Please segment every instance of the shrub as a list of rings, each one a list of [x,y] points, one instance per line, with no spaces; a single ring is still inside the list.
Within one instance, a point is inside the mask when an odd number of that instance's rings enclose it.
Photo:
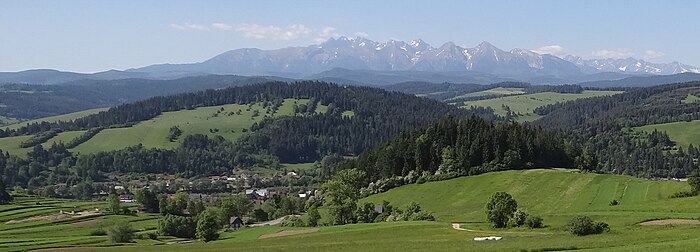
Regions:
[[[495,192],[490,198],[487,204],[487,217],[488,221],[492,223],[495,228],[503,228],[507,226],[509,220],[513,215],[517,208],[517,202],[513,199],[511,195],[505,192]]]
[[[122,222],[118,222],[113,226],[111,227],[108,233],[109,237],[110,240],[114,243],[123,243],[130,242],[132,241],[135,230],[133,230],[131,226],[126,222],[120,221]]]
[[[671,195],[670,198],[681,198],[697,196],[698,195],[698,191],[679,191],[681,192],[677,192]]]
[[[606,231],[609,231],[609,227],[607,223],[601,222],[594,222],[591,217],[585,216],[576,216],[570,220],[567,226],[570,232],[575,235],[582,236],[593,234],[599,234]]]
[[[300,217],[296,216],[287,216],[289,217],[285,217],[281,223],[281,226],[288,227],[302,227],[306,226],[304,222]]]
[[[519,227],[524,225],[526,220],[528,216],[528,213],[522,210],[517,210],[514,214],[510,224],[515,227]]]
[[[156,233],[150,232],[152,233],[148,233],[147,236],[149,239],[156,240],[158,239],[158,235]]]
[[[615,199],[614,199],[608,204],[611,206],[615,206],[619,204],[619,202]]]
[[[434,216],[430,213],[423,212],[419,212],[412,215],[411,220],[418,221],[435,221],[435,220]]]
[[[158,230],[161,234],[174,236],[180,238],[195,238],[195,234],[197,223],[195,218],[173,215],[168,214],[159,221]]]
[[[221,225],[218,221],[219,214],[216,210],[209,208],[202,212],[198,217],[196,229],[196,237],[206,242],[218,239],[219,237],[218,230]]]
[[[318,225],[318,223],[321,218],[320,214],[318,211],[316,206],[311,206],[307,212],[307,218],[308,216],[307,222],[308,226],[314,227]]]
[[[525,225],[529,228],[532,229],[539,228],[543,227],[543,221],[541,217],[537,216],[528,216],[525,221]]]
[[[104,229],[100,228],[99,228],[95,230],[93,230],[90,232],[90,236],[103,236],[107,235],[107,233]]]

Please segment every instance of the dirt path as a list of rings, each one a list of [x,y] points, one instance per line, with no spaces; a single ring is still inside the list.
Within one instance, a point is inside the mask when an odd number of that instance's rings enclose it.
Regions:
[[[83,212],[73,213],[73,214],[66,212],[61,212],[54,214],[48,215],[34,216],[18,220],[11,220],[4,223],[6,224],[14,224],[35,221],[39,221],[43,220],[50,221],[57,221],[70,219],[89,216],[99,215],[99,211],[81,211]]]
[[[281,223],[284,219],[285,218],[289,216],[294,216],[298,217],[301,215],[287,215],[274,220],[271,220],[266,222],[254,224],[251,224],[250,227],[257,227],[264,226],[277,225]]]
[[[692,219],[663,219],[661,220],[656,220],[648,221],[640,223],[640,225],[698,225],[700,224],[700,220]]]
[[[462,228],[460,224],[458,223],[452,223],[452,228],[456,230],[471,232],[491,233],[504,234],[509,234],[530,235],[550,235],[554,233],[534,232],[518,232],[498,231],[490,231],[478,230],[468,229]]]
[[[269,234],[265,234],[260,236],[259,239],[263,239],[277,237],[281,237],[294,235],[310,233],[318,232],[320,228],[307,228],[309,229],[304,229],[290,230],[282,231],[275,233]]]

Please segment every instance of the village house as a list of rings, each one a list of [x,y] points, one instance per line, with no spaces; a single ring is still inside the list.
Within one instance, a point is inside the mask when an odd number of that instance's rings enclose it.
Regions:
[[[133,195],[129,194],[123,194],[119,196],[119,201],[123,203],[133,203],[134,201]]]
[[[244,226],[244,222],[243,222],[242,218],[238,217],[230,217],[229,220],[229,229],[234,230],[238,230]]]

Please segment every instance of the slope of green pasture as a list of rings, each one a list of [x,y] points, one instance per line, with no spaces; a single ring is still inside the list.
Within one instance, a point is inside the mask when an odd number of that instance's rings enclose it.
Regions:
[[[537,169],[531,170],[498,172],[422,184],[412,184],[393,189],[381,194],[374,195],[362,200],[378,203],[385,199],[397,206],[402,206],[414,201],[420,204],[424,209],[433,213],[438,220],[453,222],[480,222],[485,225],[485,204],[492,193],[499,191],[509,192],[518,202],[520,207],[532,213],[542,215],[548,224],[563,225],[570,216],[578,214],[587,214],[599,216],[612,225],[630,225],[647,219],[669,217],[700,217],[700,197],[669,199],[670,194],[690,189],[686,182],[670,181],[655,181],[625,176],[581,173],[571,170],[559,170]],[[617,200],[621,203],[615,207],[608,204],[613,200]]]
[[[31,138],[33,136],[26,135],[28,136],[24,136],[10,137],[0,138],[0,150],[9,152],[11,155],[15,155],[20,156],[26,155],[27,151],[29,151],[29,148],[20,148],[20,143],[27,140]]]
[[[256,122],[260,121],[266,116],[272,116],[293,115],[293,105],[308,103],[308,100],[302,100],[286,99],[277,112],[268,114],[261,104],[229,104],[220,106],[202,107],[191,110],[183,110],[164,113],[150,120],[140,122],[131,127],[110,129],[103,130],[89,140],[73,149],[73,151],[84,153],[90,153],[120,149],[130,146],[141,144],[148,148],[172,148],[177,147],[186,135],[197,134],[205,134],[211,136],[219,135],[229,140],[234,140],[238,138]],[[174,126],[180,127],[182,134],[176,141],[171,142],[167,140],[169,129]],[[258,116],[252,117],[256,110],[260,112]],[[241,115],[236,114],[240,109]]]
[[[35,119],[27,121],[17,123],[3,127],[4,128],[17,129],[27,125],[28,124],[44,122],[70,121],[78,118],[98,113],[104,111],[108,110],[110,108],[97,108],[93,109],[85,110],[67,114],[59,115],[48,117]]]
[[[27,154],[32,148],[20,148],[20,143],[29,139],[32,136],[18,136],[12,137],[0,138],[0,149],[4,151],[8,151],[11,155],[23,156]],[[50,139],[46,142],[42,144],[42,147],[47,148],[51,147],[54,143],[68,143],[73,139],[83,134],[86,131],[72,131],[68,132],[61,132],[56,136]]]
[[[464,231],[454,230],[449,223],[433,222],[394,222],[392,223],[357,224],[341,226],[321,227],[318,232],[266,239],[256,238],[265,233],[273,233],[280,230],[289,230],[293,228],[277,228],[273,227],[251,228],[224,234],[224,239],[207,243],[199,241],[193,243],[151,246],[130,245],[111,247],[91,247],[76,249],[76,251],[230,251],[234,250],[239,251],[296,251],[305,252],[328,251],[498,251],[553,251],[579,249],[622,251],[687,251],[700,245],[700,237],[692,226],[642,227],[635,227],[622,230],[614,230],[606,234],[577,237],[562,231],[533,231],[515,230]],[[505,237],[500,241],[476,242],[473,237],[492,235]]]
[[[0,116],[0,125],[6,125],[15,124],[19,122],[21,121],[15,118],[12,118],[4,116]],[[5,105],[0,104],[0,107],[2,107]]]
[[[700,246],[700,236],[695,225],[643,226],[637,224],[647,219],[666,218],[695,218],[700,215],[700,197],[669,199],[671,193],[689,189],[687,183],[668,181],[654,181],[625,176],[594,174],[562,169],[538,169],[530,170],[497,172],[442,181],[407,185],[365,198],[360,202],[389,200],[395,207],[402,207],[412,201],[418,202],[424,211],[433,212],[438,221],[391,222],[321,227],[317,229],[272,226],[248,228],[233,232],[221,232],[221,239],[207,243],[196,241],[173,245],[174,238],[160,236],[158,240],[136,239],[134,243],[111,246],[104,236],[88,236],[91,230],[108,227],[118,220],[129,221],[139,234],[155,232],[158,215],[140,214],[133,216],[100,216],[72,222],[51,222],[39,221],[17,224],[0,223],[0,251],[12,251],[61,246],[80,246],[69,249],[77,251],[299,251],[307,252],[322,251],[554,251],[562,250],[625,251],[687,251]],[[521,228],[493,229],[486,223],[484,209],[488,197],[496,191],[510,192],[522,208],[531,213],[543,216],[545,228],[533,230]],[[569,234],[563,226],[571,216],[584,214],[611,224],[611,231],[603,234],[580,237]],[[20,204],[0,206],[0,217],[13,215],[17,212],[29,211],[40,206],[27,200]],[[293,235],[262,239],[260,235],[306,229],[311,232]],[[97,207],[105,202],[85,203],[56,200],[58,205],[66,207],[80,203],[82,208]],[[476,242],[474,236],[503,236],[502,241]],[[453,222],[459,223],[469,231],[452,229]],[[614,198],[621,203],[615,207],[608,204]]]
[[[700,101],[700,97],[698,97],[692,94],[688,94],[686,98],[681,101],[684,103],[694,103]]]
[[[695,147],[700,146],[700,120],[696,120],[688,122],[678,122],[659,124],[647,125],[640,127],[634,129],[644,131],[651,132],[655,130],[666,132],[671,140],[675,142],[679,146],[683,147],[685,150],[692,143]]]
[[[469,107],[473,106],[478,107],[491,107],[497,115],[505,115],[506,111],[503,107],[503,105],[510,107],[511,111],[521,115],[516,118],[519,121],[533,121],[539,118],[540,116],[534,113],[534,109],[543,105],[554,104],[558,102],[564,102],[579,99],[600,96],[613,95],[621,92],[619,91],[592,91],[588,90],[578,94],[565,94],[552,92],[548,92],[510,96],[491,99],[464,102],[463,107]]]
[[[452,99],[460,98],[473,97],[477,97],[491,95],[513,95],[524,94],[524,88],[510,88],[499,87],[491,89],[477,92],[469,93],[458,96]]]
[[[62,132],[60,133],[56,136],[50,139],[42,145],[44,148],[48,148],[55,143],[62,143],[66,144],[72,140],[80,136],[87,131],[69,131],[67,132]]]

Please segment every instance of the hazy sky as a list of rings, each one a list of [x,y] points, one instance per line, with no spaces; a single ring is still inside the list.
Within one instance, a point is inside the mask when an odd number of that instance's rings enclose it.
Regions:
[[[15,71],[40,68],[49,68],[68,71],[89,72],[136,67],[159,63],[181,63],[202,61],[228,50],[245,47],[269,49],[291,46],[307,46],[332,36],[363,36],[376,41],[422,39],[436,47],[450,40],[461,46],[472,47],[485,40],[504,50],[515,48],[537,49],[559,55],[573,54],[588,58],[615,57],[636,57],[658,62],[678,61],[700,67],[700,13],[700,1],[563,1],[408,1],[371,0],[315,1],[292,0],[278,1],[253,0],[249,1],[59,1],[1,0],[0,5],[0,71]]]

